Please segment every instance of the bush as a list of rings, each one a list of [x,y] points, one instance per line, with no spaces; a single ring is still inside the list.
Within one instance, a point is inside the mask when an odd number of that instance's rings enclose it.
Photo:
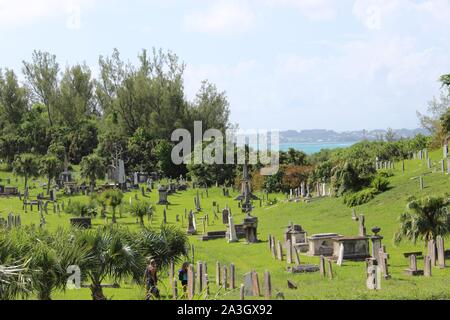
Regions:
[[[371,187],[377,191],[375,192],[381,193],[387,191],[390,183],[388,179],[382,175],[378,175],[372,180],[371,185]]]
[[[344,197],[344,202],[347,206],[352,207],[358,206],[367,203],[373,199],[377,193],[376,189],[370,188],[369,189],[365,189],[361,191],[356,193],[348,194]]]
[[[97,215],[97,207],[94,202],[94,201],[90,200],[89,203],[84,203],[77,201],[73,201],[65,207],[65,212],[74,216],[85,217],[96,217]]]

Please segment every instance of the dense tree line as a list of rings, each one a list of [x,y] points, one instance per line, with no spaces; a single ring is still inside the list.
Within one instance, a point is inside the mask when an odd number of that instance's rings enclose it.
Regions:
[[[79,164],[84,157],[95,154],[101,158],[105,165],[118,156],[126,161],[128,170],[161,171],[171,177],[176,177],[187,172],[186,166],[174,166],[169,159],[172,148],[171,135],[175,129],[184,128],[192,132],[194,121],[202,121],[205,129],[214,128],[224,132],[229,126],[229,106],[225,93],[220,91],[211,83],[204,80],[194,101],[188,101],[185,95],[183,77],[185,67],[175,54],[154,49],[150,54],[144,49],[138,56],[139,62],[135,65],[122,60],[118,51],[114,50],[111,56],[99,57],[99,75],[96,79],[86,64],[78,64],[61,69],[55,56],[49,53],[36,51],[29,62],[24,61],[22,70],[24,81],[19,81],[17,73],[11,69],[0,70],[0,157],[10,169],[16,157],[25,154],[32,154],[36,156],[53,156],[63,162],[65,169],[70,164]]]

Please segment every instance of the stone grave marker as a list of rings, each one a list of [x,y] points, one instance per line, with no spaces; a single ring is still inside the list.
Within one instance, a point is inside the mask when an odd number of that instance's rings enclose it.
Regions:
[[[431,277],[432,275],[432,265],[431,258],[429,256],[425,256],[424,259],[424,276],[427,277]]]
[[[418,270],[417,265],[417,259],[416,255],[411,255],[409,258],[409,268],[405,270],[405,273],[410,276],[419,276],[424,275],[424,271],[422,270]]]
[[[271,300],[272,296],[272,288],[270,272],[267,270],[266,269],[264,276],[264,281],[265,299],[267,300]]]
[[[430,240],[428,243],[428,255],[431,259],[432,266],[435,266],[436,264],[436,244],[434,240]]]
[[[438,261],[440,270],[441,269],[445,269],[446,268],[445,255],[445,251],[444,240],[442,236],[438,236],[436,240]]]
[[[257,297],[259,297],[261,294],[259,280],[258,273],[255,271],[253,271],[252,274],[252,287],[253,295]]]
[[[325,277],[325,272],[326,274],[325,267],[325,258],[324,256],[320,256],[320,260],[319,267],[320,275],[323,277]]]
[[[391,277],[388,270],[388,263],[389,255],[386,251],[386,249],[384,245],[379,251],[378,258],[379,267],[381,268],[381,273],[382,271],[383,276],[386,280],[391,278]]]

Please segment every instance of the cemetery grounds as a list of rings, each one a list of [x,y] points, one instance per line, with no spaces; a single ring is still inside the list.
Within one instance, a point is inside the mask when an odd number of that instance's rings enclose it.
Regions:
[[[333,279],[321,276],[319,272],[307,274],[291,274],[286,271],[286,259],[279,261],[272,256],[268,246],[268,234],[273,235],[278,240],[283,241],[283,235],[290,222],[301,225],[308,235],[323,233],[336,233],[347,236],[358,236],[359,223],[352,220],[351,209],[344,205],[342,198],[324,198],[314,199],[309,203],[286,202],[286,196],[281,194],[270,194],[270,199],[278,198],[278,203],[272,206],[260,206],[258,201],[254,202],[255,208],[252,215],[259,217],[258,234],[260,243],[247,245],[242,239],[237,243],[228,243],[226,239],[221,239],[203,242],[198,239],[203,232],[201,222],[197,226],[198,235],[188,237],[195,250],[195,266],[198,261],[207,262],[210,285],[210,299],[239,299],[239,288],[245,273],[255,270],[259,275],[259,280],[263,294],[264,271],[270,271],[272,283],[272,294],[274,298],[280,291],[287,300],[330,299],[450,299],[450,269],[441,269],[433,267],[432,277],[412,277],[405,274],[404,270],[408,268],[409,261],[402,253],[420,251],[426,254],[427,249],[424,243],[413,244],[406,241],[397,246],[394,245],[394,235],[399,226],[398,218],[406,209],[408,196],[442,195],[450,190],[450,177],[440,172],[438,162],[434,163],[435,171],[428,169],[425,160],[405,160],[405,174],[401,169],[401,165],[397,163],[390,179],[391,189],[379,195],[369,203],[355,208],[358,215],[364,213],[368,235],[375,226],[382,228],[380,234],[390,256],[389,263],[389,272],[393,278],[381,281],[381,290],[375,291],[368,290],[366,284],[366,263],[345,261],[341,267],[333,264]],[[231,193],[229,198],[223,197],[222,188],[209,188],[207,197],[204,189],[191,189],[169,196],[170,205],[167,211],[168,224],[175,225],[186,230],[187,220],[176,222],[176,215],[184,216],[184,211],[194,209],[194,198],[198,191],[204,195],[201,199],[202,213],[197,214],[197,221],[200,216],[209,214],[210,223],[206,231],[227,230],[218,212],[219,220],[213,220],[213,202],[217,202],[221,210],[227,205],[230,207],[236,224],[242,223],[244,216],[234,198],[239,194]],[[40,220],[38,211],[24,213],[22,204],[18,197],[0,198],[0,217],[7,218],[8,213],[21,214],[23,226],[32,224],[39,226]],[[110,300],[143,300],[145,296],[144,288],[124,281],[118,289],[105,288],[104,293]],[[217,287],[215,283],[216,262],[220,262],[221,266],[234,264],[236,268],[236,281],[237,289],[226,291]],[[54,293],[53,299],[66,300],[91,300],[91,294],[88,288]],[[46,219],[46,228],[51,231],[61,227],[69,227],[69,214],[63,213],[59,216],[50,209]],[[171,289],[166,270],[160,273],[159,288],[164,298],[171,299]],[[124,213],[123,217],[118,217],[118,223],[131,229],[141,228],[134,217]],[[163,221],[164,206],[157,206],[157,211],[151,223],[146,220],[146,226],[158,228]],[[300,255],[301,264],[319,264],[319,257],[311,257]],[[32,181],[30,191],[32,197],[43,191],[38,181]],[[136,194],[142,199],[141,190],[125,193],[124,202],[128,202],[130,197],[134,200]],[[153,204],[158,201],[158,194],[156,189],[146,195]],[[93,219],[93,228],[107,223],[99,217]],[[417,177],[424,174],[425,189],[421,191]],[[441,151],[430,152],[431,159],[440,159]],[[88,196],[73,196],[72,201],[87,201]],[[12,173],[0,172],[0,178],[4,179],[13,177]],[[297,290],[288,289],[288,279],[298,286]],[[68,198],[58,193],[58,200],[67,202]],[[420,257],[418,263],[419,269],[423,269],[424,261]],[[23,189],[23,181],[19,178],[17,184],[18,188]],[[75,171],[75,178],[80,182],[79,174]],[[262,199],[262,192],[254,193]],[[175,272],[179,269],[181,265],[175,265]],[[204,299],[200,294],[194,299]],[[15,185],[15,176],[10,183]],[[46,181],[42,178],[37,180]]]

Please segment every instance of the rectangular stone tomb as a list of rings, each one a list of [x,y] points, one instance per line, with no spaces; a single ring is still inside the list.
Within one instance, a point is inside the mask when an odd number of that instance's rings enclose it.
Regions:
[[[311,273],[318,272],[320,269],[318,265],[296,265],[298,266],[288,267],[287,270],[290,273]]]
[[[220,239],[225,239],[227,235],[227,231],[211,231],[213,232],[208,232],[207,234],[200,237],[199,239],[202,241],[206,241]]]
[[[325,234],[315,234],[308,238],[309,242],[309,250],[307,254],[310,256],[332,256],[334,252],[334,244],[335,240],[344,236],[334,233],[327,233]]]
[[[369,248],[369,237],[340,237],[334,239],[334,246],[333,259],[339,259],[340,247],[342,243],[344,247],[344,253],[343,260],[364,261],[370,257]]]

